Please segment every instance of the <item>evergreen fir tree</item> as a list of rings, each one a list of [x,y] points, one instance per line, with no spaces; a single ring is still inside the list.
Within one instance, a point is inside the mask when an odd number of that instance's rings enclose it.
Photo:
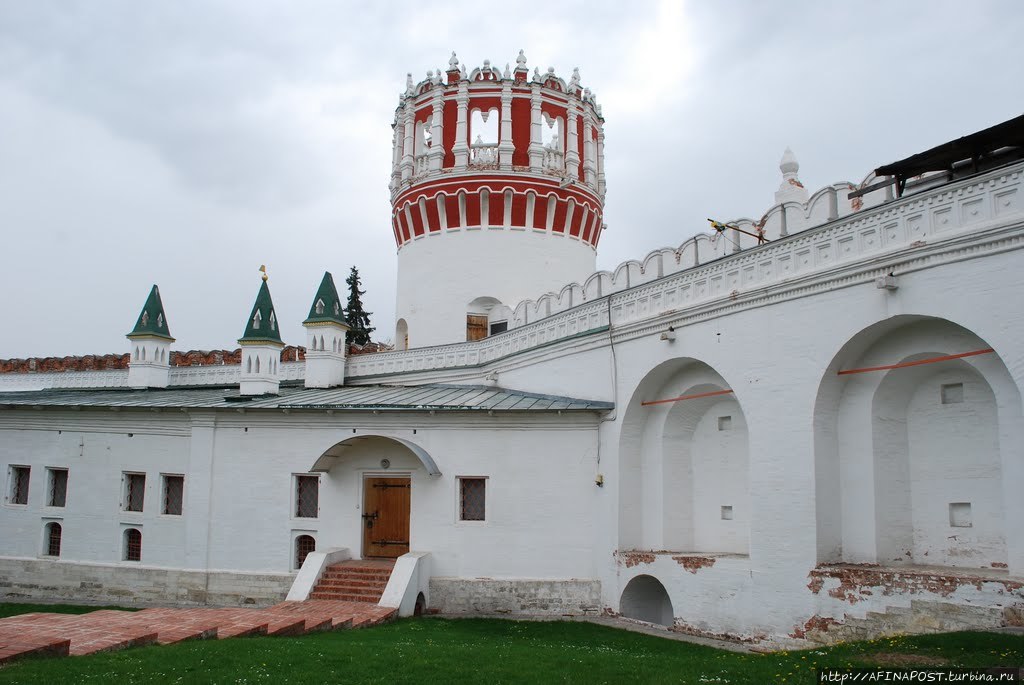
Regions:
[[[346,308],[345,319],[350,328],[346,335],[346,343],[364,345],[370,342],[370,334],[376,329],[370,326],[370,312],[364,312],[361,297],[366,292],[358,288],[361,284],[357,268],[352,265],[350,274],[346,279],[346,283],[349,287],[349,293]]]

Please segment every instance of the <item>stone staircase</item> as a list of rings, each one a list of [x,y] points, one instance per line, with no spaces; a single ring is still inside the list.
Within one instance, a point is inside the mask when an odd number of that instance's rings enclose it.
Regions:
[[[362,601],[310,600],[302,602],[284,602],[265,608],[155,608],[134,612],[111,610],[100,610],[80,615],[43,613],[31,613],[0,619],[0,665],[28,655],[75,656],[151,644],[166,644],[196,639],[220,639],[251,635],[299,635],[313,632],[365,627],[392,620],[397,610]]]
[[[1007,624],[1007,618],[1003,609],[988,607],[969,606],[942,602],[912,600],[909,607],[887,607],[884,612],[868,611],[864,618],[848,617],[841,623],[827,625],[821,629],[808,630],[804,638],[811,642],[826,645],[849,641],[873,639],[898,635],[937,633],[970,630],[986,630],[999,628]]]
[[[344,562],[327,567],[310,594],[310,599],[355,602],[368,602],[376,604],[381,598],[394,567],[394,560],[356,560]]]

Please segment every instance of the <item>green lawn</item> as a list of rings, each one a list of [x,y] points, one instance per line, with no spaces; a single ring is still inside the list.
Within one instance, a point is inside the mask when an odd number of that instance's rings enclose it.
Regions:
[[[878,640],[825,649],[769,654],[741,654],[584,623],[465,619],[415,618],[368,629],[323,633],[294,638],[244,638],[183,643],[166,647],[155,646],[84,657],[25,660],[0,669],[0,683],[340,683],[528,683],[545,682],[594,683],[815,683],[814,669],[821,666],[912,665],[1005,666],[1024,664],[1024,637],[984,633],[968,633]]]

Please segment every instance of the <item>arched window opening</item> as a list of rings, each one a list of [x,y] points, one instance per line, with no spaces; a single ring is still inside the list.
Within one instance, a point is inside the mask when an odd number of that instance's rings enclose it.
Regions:
[[[276,328],[276,318],[275,311],[271,310],[269,319],[270,325],[270,330],[275,332]]]
[[[259,330],[261,326],[262,317],[260,312],[257,310],[253,317],[252,322],[252,328],[255,330]]]
[[[260,373],[260,365],[261,367],[260,358],[256,356],[255,367],[255,373],[258,374]]]
[[[295,540],[295,569],[300,569],[309,553],[315,551],[316,547],[316,541],[311,535],[299,535]]]
[[[484,112],[478,109],[472,111],[470,131],[470,165],[485,166],[497,164],[498,160],[497,152],[499,132],[499,116],[496,108]]]
[[[252,373],[252,359],[251,357],[247,359],[246,364],[246,373]]]
[[[59,557],[61,548],[62,528],[61,524],[56,522],[50,522],[45,527],[46,551],[47,556]]]
[[[129,528],[124,533],[124,542],[123,559],[127,561],[141,561],[142,537],[141,531],[135,528]]]
[[[324,313],[325,309],[325,304],[322,299],[318,299],[315,304],[315,313],[319,315]]]

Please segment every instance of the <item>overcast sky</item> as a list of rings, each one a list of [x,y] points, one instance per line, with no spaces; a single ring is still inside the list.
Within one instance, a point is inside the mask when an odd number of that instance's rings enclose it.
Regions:
[[[351,265],[359,267],[378,340],[393,336],[396,256],[389,220],[390,125],[408,70],[419,81],[427,70],[445,66],[452,50],[471,68],[488,58],[501,67],[524,48],[530,68],[552,66],[566,78],[575,65],[602,105],[605,118],[608,195],[598,265],[604,269],[705,230],[704,218],[760,217],[772,202],[781,154],[789,144],[801,163],[800,177],[811,192],[832,181],[860,182],[872,168],[1024,113],[1024,4],[1020,0],[955,2],[603,2],[493,3],[471,2],[148,2],[5,0],[0,3],[0,358],[121,352],[151,284],[159,283],[177,350],[235,348],[259,285],[258,266],[266,263],[285,342],[303,345],[302,321],[324,270],[332,271],[340,287]]]

